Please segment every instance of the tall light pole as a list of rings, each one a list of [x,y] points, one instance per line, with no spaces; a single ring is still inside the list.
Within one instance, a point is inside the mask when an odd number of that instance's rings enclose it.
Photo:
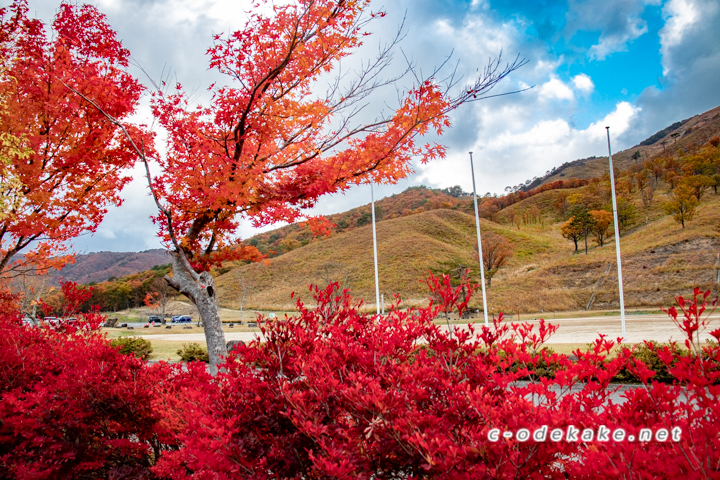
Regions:
[[[381,313],[380,306],[379,281],[378,268],[377,241],[376,234],[375,206],[374,203],[374,198],[373,187],[370,183],[371,189],[371,203],[372,225],[373,240],[374,262],[374,275],[375,281],[376,303],[376,308],[378,316]]]
[[[478,245],[479,262],[481,275],[481,282],[483,301],[484,322],[486,326],[489,326],[488,315],[488,309],[486,291],[484,269],[482,250],[480,226],[477,199],[474,169],[472,154],[474,152],[469,152],[470,156],[473,190],[474,208],[475,214]]]
[[[608,149],[610,176],[611,189],[613,209],[614,226],[616,253],[618,275],[618,279],[620,302],[622,337],[624,342],[626,335],[624,299],[620,246],[619,235],[619,226],[617,210],[617,205],[615,187],[614,173],[611,150],[609,131],[610,126],[606,127],[608,145]]]

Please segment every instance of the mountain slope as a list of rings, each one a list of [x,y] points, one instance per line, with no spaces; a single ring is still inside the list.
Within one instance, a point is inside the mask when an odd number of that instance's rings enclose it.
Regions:
[[[154,249],[141,252],[100,252],[77,255],[75,263],[67,265],[59,272],[54,270],[49,273],[52,284],[59,285],[60,279],[85,284],[102,282],[114,277],[122,277],[149,269],[155,266],[169,263],[169,258],[164,249]]]
[[[645,160],[664,153],[673,153],[681,149],[685,149],[692,145],[701,145],[705,143],[711,138],[720,134],[720,106],[710,110],[674,124],[675,129],[669,127],[647,139],[638,145],[619,152],[613,153],[613,162],[616,169],[622,170],[627,169],[636,164],[642,164]],[[608,156],[576,160],[558,167],[551,175],[546,176],[532,184],[528,188],[566,178],[577,178],[582,179],[600,177],[608,172]],[[632,157],[636,151],[640,151],[640,158],[636,161]]]
[[[317,241],[270,260],[270,264],[252,264],[238,267],[216,279],[220,304],[231,308],[239,306],[239,274],[254,285],[244,305],[252,308],[261,307],[281,309],[290,307],[290,293],[295,292],[307,301],[307,285],[311,283],[324,283],[329,279],[341,282],[346,281],[354,295],[374,304],[374,281],[371,225],[321,241]],[[405,300],[423,301],[426,296],[426,288],[420,281],[431,270],[435,270],[444,263],[451,264],[474,265],[473,254],[475,250],[475,222],[472,216],[458,211],[441,209],[377,223],[379,270],[381,290],[388,302],[393,293],[399,293]],[[543,256],[552,250],[551,244],[542,238],[482,219],[482,231],[493,231],[511,240],[518,248],[518,259],[534,256]]]

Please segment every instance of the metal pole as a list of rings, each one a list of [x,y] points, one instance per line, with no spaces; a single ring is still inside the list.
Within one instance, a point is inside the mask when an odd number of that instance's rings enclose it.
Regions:
[[[375,289],[376,293],[376,306],[377,314],[380,315],[380,302],[379,285],[378,264],[377,245],[376,230],[375,211],[374,198],[373,187],[371,183],[371,201],[372,223],[373,240],[374,262]]]
[[[489,326],[488,313],[488,309],[486,291],[484,269],[481,239],[480,225],[475,182],[474,168],[472,154],[474,152],[469,152],[470,156],[471,170],[472,176],[474,205],[476,224],[480,270],[481,274],[481,282],[483,301],[484,322],[486,326]]]
[[[626,337],[624,298],[622,274],[619,227],[615,187],[614,173],[611,150],[609,131],[610,127],[606,127],[608,146],[610,177],[613,211],[615,240],[619,290],[621,317],[622,339],[624,341]]]

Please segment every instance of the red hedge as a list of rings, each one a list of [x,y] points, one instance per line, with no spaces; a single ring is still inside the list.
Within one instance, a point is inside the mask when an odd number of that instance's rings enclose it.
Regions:
[[[158,407],[161,401],[158,396],[168,378],[167,366],[149,366],[131,356],[122,355],[110,346],[105,338],[96,333],[63,333],[44,328],[26,327],[14,318],[0,318],[0,473],[0,478],[35,479],[100,478],[142,479],[151,477],[150,467],[168,445],[173,444],[173,437],[163,425],[163,413]]]
[[[431,321],[442,310],[461,307],[463,299],[449,291],[435,296],[443,304],[409,312],[393,308],[385,319],[361,313],[347,294],[338,294],[336,285],[316,293],[317,307],[298,304],[298,315],[263,324],[266,341],[238,347],[216,377],[209,376],[204,365],[151,365],[116,352],[98,333],[65,333],[22,327],[17,320],[0,320],[0,473],[0,478],[171,478],[175,479],[314,478],[716,478],[720,475],[720,371],[720,348],[698,343],[696,333],[707,326],[704,299],[696,289],[692,302],[678,299],[683,313],[668,311],[688,337],[689,356],[679,356],[666,347],[657,352],[677,381],[672,385],[652,383],[653,372],[632,358],[627,347],[607,356],[616,343],[600,337],[589,352],[575,352],[576,360],[541,349],[557,326],[506,325],[499,318],[492,327],[447,333]],[[544,426],[561,432],[620,428],[637,439],[642,429],[679,428],[679,441],[550,441],[521,440],[502,436],[502,432],[534,431]],[[625,392],[623,404],[610,401],[613,377],[625,367],[644,380],[642,387]],[[538,376],[552,365],[554,375]]]

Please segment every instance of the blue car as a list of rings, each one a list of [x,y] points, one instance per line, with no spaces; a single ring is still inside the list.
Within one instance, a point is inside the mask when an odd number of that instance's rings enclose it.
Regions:
[[[181,315],[179,316],[173,316],[171,319],[171,323],[190,323],[193,321],[192,320],[191,316],[187,315]]]

